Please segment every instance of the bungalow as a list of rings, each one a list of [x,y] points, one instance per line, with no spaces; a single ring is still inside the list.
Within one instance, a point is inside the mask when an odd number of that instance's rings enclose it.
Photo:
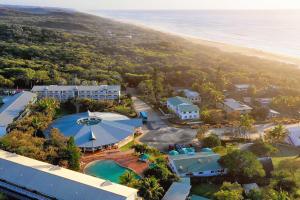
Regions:
[[[185,89],[184,92],[186,98],[192,102],[196,103],[197,102],[201,102],[201,98],[199,93],[198,92],[187,89]]]
[[[175,97],[169,98],[167,101],[167,107],[173,112],[182,120],[195,119],[199,119],[200,115],[199,108],[190,101],[188,99],[181,97],[177,96]]]
[[[236,91],[239,92],[247,92],[250,87],[250,85],[248,84],[235,84],[234,86]]]
[[[272,98],[256,98],[255,101],[259,103],[261,106],[265,107],[269,106],[272,101]]]
[[[269,109],[268,118],[276,118],[280,116],[280,113],[272,109]]]
[[[240,102],[235,100],[236,99],[225,99],[223,103],[220,103],[216,106],[219,108],[224,110],[225,112],[230,113],[234,112],[238,112],[242,114],[246,114],[251,112],[252,110],[253,109],[249,106]]]
[[[226,174],[226,169],[223,168],[218,162],[219,158],[220,160],[220,155],[212,152],[197,152],[199,153],[191,154],[168,155],[169,163],[170,167],[174,173],[175,173],[180,177],[189,177],[193,176],[202,177],[207,177],[221,175]]]

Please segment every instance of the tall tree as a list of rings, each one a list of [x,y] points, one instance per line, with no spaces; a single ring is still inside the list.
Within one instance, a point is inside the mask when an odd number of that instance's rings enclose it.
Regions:
[[[159,100],[163,92],[163,87],[162,83],[163,79],[160,73],[159,74],[159,70],[158,67],[154,67],[153,72],[152,78],[153,82],[153,88],[155,100],[157,102],[159,102]]]
[[[240,118],[239,125],[240,133],[244,136],[251,130],[255,121],[254,120],[250,115],[246,114],[245,115],[241,115]]]
[[[248,151],[234,150],[226,155],[222,156],[219,161],[222,166],[228,169],[229,175],[230,175],[235,178],[243,177],[252,178],[257,177],[261,177],[265,176],[265,172],[262,165],[254,154]]]
[[[66,152],[67,150],[68,160],[69,168],[73,170],[79,170],[80,168],[80,150],[75,144],[75,142],[74,137],[70,137],[68,141],[67,147]]]
[[[144,178],[140,181],[139,186],[139,192],[138,192],[140,196],[144,198],[146,200],[160,200],[163,195],[164,190],[160,185],[158,181],[158,180],[153,177],[149,177],[151,178]]]

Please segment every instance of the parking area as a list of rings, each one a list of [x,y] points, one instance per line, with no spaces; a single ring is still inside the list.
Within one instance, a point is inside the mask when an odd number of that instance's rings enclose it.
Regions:
[[[167,151],[170,144],[189,144],[195,142],[196,130],[188,128],[177,128],[170,126],[162,120],[160,115],[147,104],[143,101],[137,97],[133,96],[134,109],[138,112],[142,112],[143,111],[148,113],[148,122],[144,129],[145,135],[139,139],[140,141],[148,145],[156,148],[162,151]]]
[[[188,129],[169,127],[163,127],[156,130],[149,130],[147,134],[144,135],[140,140],[140,141],[156,148],[160,150],[161,151],[167,151],[170,144],[189,144],[195,142],[196,130],[192,129]]]

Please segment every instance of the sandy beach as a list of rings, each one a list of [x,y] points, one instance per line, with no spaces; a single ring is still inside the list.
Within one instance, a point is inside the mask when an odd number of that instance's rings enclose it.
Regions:
[[[155,31],[173,36],[182,38],[190,42],[192,42],[200,45],[212,47],[216,48],[224,52],[237,53],[248,56],[258,57],[264,59],[276,61],[295,65],[299,67],[300,69],[300,58],[287,55],[277,54],[278,53],[269,52],[257,49],[239,46],[226,43],[219,42],[207,40],[196,37],[181,34],[173,32],[166,31],[161,29],[158,27],[152,27],[145,25],[141,23],[133,22],[129,20],[120,20],[116,19],[90,12],[89,14],[96,15],[100,17],[109,19],[110,20],[122,23],[124,23],[136,26],[145,29],[152,31]]]
[[[222,51],[227,52],[237,53],[248,56],[252,56],[270,60],[272,60],[287,63],[296,65],[300,68],[300,58],[293,57],[286,55],[282,55],[268,52],[256,49],[244,47],[236,46],[234,45],[217,42],[210,41],[186,36],[184,38],[187,40],[201,45],[213,47],[217,48]]]
[[[226,43],[219,42],[207,40],[196,37],[186,35],[178,34],[180,33],[169,32],[159,29],[160,28],[149,27],[139,23],[134,23],[126,21],[120,21],[118,22],[126,23],[150,30],[155,31],[173,36],[182,38],[190,42],[192,42],[203,46],[207,46],[219,49],[220,51],[232,53],[237,53],[243,55],[257,57],[264,59],[281,62],[295,65],[299,67],[300,69],[300,57],[294,57],[287,55],[278,54],[257,49],[239,46]]]

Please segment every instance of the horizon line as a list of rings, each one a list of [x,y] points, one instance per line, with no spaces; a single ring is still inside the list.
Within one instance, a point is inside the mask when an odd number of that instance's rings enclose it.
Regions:
[[[82,9],[69,7],[51,6],[28,5],[20,4],[1,4],[0,2],[0,6],[22,7],[33,8],[47,8],[66,9],[71,9],[77,11],[104,11],[199,11],[203,10],[214,11],[236,11],[240,10],[247,11],[265,11],[263,10],[270,11],[295,11],[300,10],[300,8],[250,8],[201,8],[197,9],[191,8],[182,9],[154,8],[149,9],[141,8],[110,8],[92,9]]]

